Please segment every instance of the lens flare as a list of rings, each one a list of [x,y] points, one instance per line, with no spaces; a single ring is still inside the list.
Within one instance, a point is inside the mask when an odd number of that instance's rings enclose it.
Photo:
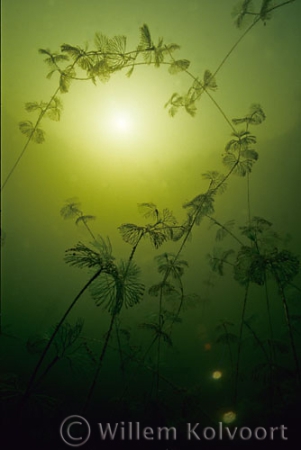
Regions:
[[[220,371],[214,371],[212,375],[212,378],[216,380],[220,379],[222,376],[222,372]]]
[[[236,417],[236,413],[232,411],[227,411],[229,412],[224,413],[222,417],[222,421],[227,424],[229,424],[235,421],[237,416]]]

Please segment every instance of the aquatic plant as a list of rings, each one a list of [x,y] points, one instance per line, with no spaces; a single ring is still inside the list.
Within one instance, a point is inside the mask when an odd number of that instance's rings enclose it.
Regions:
[[[296,0],[288,0],[276,5],[271,4],[271,0],[262,0],[261,8],[257,12],[252,10],[252,1],[244,1],[233,14],[236,15],[235,23],[239,29],[249,15],[253,21],[232,47],[213,73],[209,69],[205,70],[202,80],[189,71],[190,61],[186,59],[175,60],[173,53],[180,48],[176,43],[166,44],[162,38],[158,38],[158,44],[154,43],[149,27],[145,24],[140,27],[140,40],[135,50],[127,51],[127,40],[125,36],[115,36],[111,38],[97,32],[94,39],[95,49],[89,51],[88,44],[84,47],[71,45],[66,43],[61,45],[61,53],[53,52],[49,49],[39,49],[39,53],[45,57],[45,62],[50,70],[47,76],[48,80],[56,73],[59,77],[59,84],[49,101],[29,102],[25,103],[25,110],[30,113],[34,112],[38,114],[36,121],[26,120],[20,122],[18,127],[27,139],[22,151],[2,183],[1,190],[5,187],[21,160],[31,142],[42,144],[45,140],[45,132],[40,126],[45,117],[58,122],[62,114],[63,104],[58,94],[67,94],[73,81],[92,81],[95,85],[98,79],[102,82],[107,82],[114,73],[127,69],[126,76],[130,77],[137,66],[146,65],[151,65],[158,68],[162,65],[167,65],[170,74],[174,75],[184,71],[194,82],[185,94],[174,93],[165,105],[168,109],[170,115],[174,116],[180,108],[184,108],[189,115],[194,116],[197,110],[196,102],[200,100],[201,96],[206,93],[235,133],[235,129],[225,113],[209,92],[217,90],[216,76],[236,48],[243,39],[259,21],[265,22],[271,19],[273,11],[295,1]]]
[[[267,288],[267,282],[268,278],[273,279],[276,283],[283,306],[285,321],[289,334],[290,345],[295,365],[298,384],[300,384],[300,367],[298,355],[296,348],[287,299],[285,293],[285,288],[292,282],[299,272],[299,258],[290,251],[286,249],[280,249],[283,244],[283,240],[272,228],[271,222],[259,217],[254,217],[247,225],[240,227],[240,232],[247,240],[247,244],[243,244],[237,237],[235,240],[242,244],[239,250],[235,253],[232,249],[225,251],[219,256],[215,254],[208,256],[212,269],[223,275],[224,265],[229,264],[233,269],[233,274],[234,278],[245,290],[240,327],[238,353],[236,371],[236,375],[235,392],[234,397],[236,402],[243,327],[246,323],[245,314],[250,285],[253,283],[257,285],[265,287],[265,292],[269,326],[270,332],[270,343],[269,350],[271,353],[269,364],[276,366],[275,355],[275,347],[279,349],[279,346],[273,336],[273,330],[271,316],[271,308]],[[226,259],[232,257],[231,263]]]
[[[60,212],[63,219],[71,219],[85,227],[92,242],[86,243],[80,241],[65,251],[65,261],[69,266],[90,271],[90,277],[72,301],[63,315],[47,336],[28,339],[28,350],[39,357],[25,390],[21,390],[23,402],[37,394],[37,389],[55,365],[64,359],[73,364],[73,357],[79,354],[93,362],[94,370],[86,397],[84,410],[90,406],[106,355],[110,349],[118,352],[123,382],[127,382],[120,397],[114,391],[120,405],[129,391],[129,384],[141,369],[150,373],[155,383],[155,394],[153,399],[153,387],[149,390],[148,403],[153,405],[153,415],[166,401],[159,386],[163,382],[182,395],[182,419],[187,418],[192,404],[196,415],[199,410],[210,424],[215,420],[201,407],[206,394],[203,389],[196,387],[188,390],[185,386],[177,386],[173,378],[166,376],[163,369],[162,343],[173,348],[174,336],[174,324],[182,321],[182,314],[189,299],[184,276],[190,266],[182,254],[195,229],[208,219],[213,226],[218,227],[216,238],[219,242],[229,235],[235,243],[237,249],[214,249],[209,258],[211,268],[221,276],[232,268],[233,277],[243,289],[242,311],[238,334],[231,333],[232,322],[224,321],[217,329],[220,333],[216,341],[227,347],[232,374],[235,376],[234,405],[237,401],[244,346],[243,332],[246,328],[265,359],[254,367],[252,377],[264,377],[270,392],[270,410],[274,407],[275,392],[283,393],[281,382],[286,378],[294,376],[293,371],[278,362],[278,356],[291,351],[300,383],[300,365],[296,340],[298,315],[291,313],[287,290],[299,272],[299,258],[283,246],[284,242],[273,230],[270,222],[263,218],[251,215],[250,189],[249,178],[259,154],[254,148],[257,137],[249,130],[265,121],[265,114],[260,104],[252,104],[246,116],[231,120],[212,95],[217,89],[216,75],[244,36],[260,21],[264,23],[270,19],[272,11],[293,1],[286,1],[276,6],[269,1],[263,0],[259,12],[253,12],[251,1],[244,1],[236,17],[236,24],[240,27],[248,17],[253,21],[223,60],[214,73],[206,69],[202,77],[196,77],[188,71],[190,63],[187,59],[175,60],[173,54],[179,47],[175,44],[166,45],[161,38],[155,46],[147,24],[140,28],[140,42],[135,50],[127,52],[125,37],[116,36],[111,39],[96,33],[95,42],[96,50],[63,44],[59,55],[48,50],[40,50],[51,70],[48,77],[56,73],[59,77],[59,86],[49,102],[32,102],[26,104],[26,111],[39,114],[36,122],[26,121],[20,122],[20,130],[28,140],[2,187],[7,183],[24,154],[30,142],[42,143],[46,135],[40,125],[45,116],[53,120],[60,120],[62,104],[57,94],[68,92],[72,82],[76,80],[107,81],[115,72],[126,69],[129,77],[138,65],[168,66],[170,74],[184,73],[194,80],[185,94],[174,93],[165,106],[172,117],[182,108],[193,117],[197,111],[197,102],[203,94],[209,97],[230,128],[232,137],[225,147],[222,161],[227,169],[226,175],[214,170],[204,173],[203,177],[208,183],[208,187],[183,204],[185,218],[180,224],[169,209],[160,210],[152,202],[139,204],[140,211],[149,224],[122,223],[118,228],[123,241],[131,247],[126,260],[117,257],[110,240],[94,233],[89,224],[96,216],[84,214],[78,199],[68,199]],[[247,223],[239,228],[239,236],[234,230],[234,220],[223,223],[214,217],[216,194],[224,194],[230,178],[236,175],[246,180]],[[109,317],[109,324],[105,334],[94,342],[93,352],[81,334],[83,325],[81,321],[72,326],[66,320],[88,288],[97,308],[105,309]],[[152,334],[149,344],[138,351],[131,345],[129,332],[122,327],[121,316],[124,309],[139,305],[147,293],[158,301],[151,319],[139,325]],[[264,286],[268,320],[269,336],[264,340],[246,317],[252,285]],[[136,251],[143,240],[148,240],[155,253],[154,259],[160,279],[147,290],[141,279],[141,269],[135,261]],[[282,303],[289,341],[275,339],[272,313],[273,305],[268,287],[268,280],[274,280]],[[157,250],[166,244],[176,249],[158,255]],[[11,382],[0,384],[9,396]],[[233,343],[238,343],[235,367]],[[114,330],[117,346],[112,344]],[[152,351],[155,356],[146,360]],[[126,376],[130,366],[131,376]],[[173,300],[173,308],[168,307]]]
[[[52,348],[54,354],[43,372],[35,383],[35,389],[43,381],[46,376],[58,362],[65,360],[67,361],[72,371],[74,372],[80,368],[78,367],[87,367],[89,363],[93,362],[87,344],[81,337],[84,321],[79,318],[73,326],[66,321],[58,330],[53,341]],[[42,336],[31,336],[28,340],[26,346],[29,353],[33,355],[38,355],[42,353],[45,347],[51,338],[55,327]]]

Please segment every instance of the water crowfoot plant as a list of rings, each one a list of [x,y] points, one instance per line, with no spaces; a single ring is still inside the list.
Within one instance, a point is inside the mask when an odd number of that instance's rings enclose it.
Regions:
[[[293,304],[289,291],[296,285],[299,272],[299,256],[286,248],[286,244],[273,230],[271,222],[253,215],[256,210],[255,193],[251,192],[251,174],[259,158],[254,127],[264,122],[265,114],[260,103],[253,103],[245,115],[231,120],[228,111],[217,98],[217,75],[238,45],[257,23],[267,24],[274,11],[294,1],[277,4],[268,0],[242,1],[235,13],[235,23],[240,29],[246,21],[248,26],[214,71],[207,69],[194,74],[188,59],[175,59],[179,45],[165,43],[164,38],[154,39],[147,24],[140,27],[140,41],[129,51],[126,37],[117,35],[112,38],[96,33],[93,47],[63,44],[58,53],[47,49],[40,50],[50,70],[48,78],[57,78],[58,82],[50,101],[25,103],[28,114],[38,114],[35,121],[23,120],[18,127],[27,140],[23,149],[4,182],[2,188],[9,182],[31,142],[41,143],[45,140],[44,117],[59,121],[63,110],[60,95],[67,94],[75,81],[105,82],[122,70],[129,77],[140,67],[167,68],[170,75],[189,81],[188,88],[172,94],[165,107],[173,118],[181,109],[192,117],[196,116],[198,101],[205,96],[232,134],[222,153],[222,162],[226,168],[225,175],[216,169],[203,173],[206,186],[184,200],[182,213],[184,217],[179,223],[169,208],[162,209],[152,202],[138,204],[145,223],[121,223],[118,230],[129,251],[125,259],[118,257],[118,245],[97,234],[90,225],[95,216],[85,214],[77,198],[68,199],[60,211],[61,216],[84,228],[86,236],[65,251],[65,261],[69,266],[89,270],[88,279],[47,335],[40,334],[27,340],[27,349],[38,359],[24,391],[12,378],[0,379],[0,395],[5,399],[22,397],[20,415],[24,417],[30,403],[50,381],[50,373],[56,376],[67,361],[73,371],[75,355],[83,356],[79,364],[81,374],[87,365],[85,357],[92,363],[88,384],[76,386],[77,406],[84,392],[83,410],[92,414],[96,405],[102,404],[103,420],[106,413],[116,421],[138,416],[156,423],[161,419],[166,425],[191,421],[200,414],[202,419],[214,427],[219,420],[229,420],[229,411],[224,411],[225,401],[231,397],[232,419],[241,422],[256,415],[249,403],[253,398],[264,424],[279,418],[281,409],[297,403],[291,392],[300,384],[300,364],[299,303]],[[205,270],[200,259],[208,250],[209,234],[202,226],[208,220],[217,230],[216,241],[232,240],[232,247],[213,249],[209,258],[212,269],[227,278],[220,296],[220,285],[214,287],[213,300],[204,311],[205,290],[202,281]],[[229,183],[235,184],[234,175],[245,179],[237,189],[245,201],[244,209],[236,213],[245,215],[245,224],[235,231],[238,222],[221,216],[227,210],[221,206],[218,220],[215,215],[221,203],[217,194],[223,194],[223,203],[230,196],[229,204],[234,205],[236,195],[226,190]],[[97,338],[90,336],[88,307],[85,313],[85,336],[82,335],[83,319],[71,325],[69,316],[88,289],[96,307],[92,323],[97,323]],[[232,376],[217,382],[207,375],[216,364],[215,343],[224,343],[223,370]],[[103,208],[105,180],[98,172],[96,188],[87,194],[96,195]],[[213,336],[215,316],[227,318],[217,330],[220,334],[214,343]],[[257,311],[262,320],[262,329],[247,318],[250,311]],[[192,297],[197,302],[195,313],[188,312],[186,307]],[[142,243],[148,240],[153,250],[142,253]],[[152,280],[151,260],[159,275],[157,280]],[[237,297],[232,295],[233,284],[229,272],[237,283]],[[262,391],[268,394],[269,402],[262,404]],[[107,192],[118,187],[111,178]],[[193,161],[196,167],[201,160],[200,151]],[[54,382],[49,391],[59,392],[59,387]],[[106,325],[99,325],[98,321],[107,320]],[[117,401],[119,408],[113,408],[112,403]],[[187,294],[188,286],[195,294]],[[105,377],[106,369],[113,377]],[[70,382],[70,391],[76,388]],[[58,416],[64,411],[56,409]],[[193,246],[187,244],[193,239]]]

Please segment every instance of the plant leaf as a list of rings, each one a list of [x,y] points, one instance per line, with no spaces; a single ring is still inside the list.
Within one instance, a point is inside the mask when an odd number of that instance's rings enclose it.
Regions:
[[[188,69],[190,65],[190,61],[185,59],[181,60],[177,60],[173,61],[168,70],[170,74],[176,74],[182,71],[184,71]]]

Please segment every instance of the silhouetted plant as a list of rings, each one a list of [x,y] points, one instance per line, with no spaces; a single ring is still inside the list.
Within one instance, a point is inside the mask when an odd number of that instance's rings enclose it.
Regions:
[[[48,373],[59,361],[63,360],[67,361],[72,371],[76,371],[81,367],[88,367],[89,363],[93,362],[93,358],[91,358],[87,345],[84,341],[80,339],[84,322],[80,318],[73,326],[66,322],[59,329],[53,341],[52,348],[52,352],[54,355],[43,372],[35,383],[35,388],[42,382]],[[52,328],[50,332],[42,336],[33,336],[27,340],[27,349],[32,355],[41,354],[52,336],[54,330]]]
[[[183,71],[194,81],[185,95],[174,93],[165,106],[169,108],[169,114],[173,117],[180,107],[184,107],[186,111],[193,117],[196,113],[196,101],[200,99],[202,94],[206,93],[235,133],[236,131],[225,113],[209,92],[217,90],[216,76],[237,46],[251,29],[261,20],[265,22],[271,18],[272,11],[296,0],[289,0],[277,5],[272,5],[270,0],[263,0],[259,12],[255,13],[251,10],[252,1],[244,0],[242,4],[233,14],[237,16],[236,23],[239,28],[247,15],[254,15],[254,21],[236,42],[213,73],[209,69],[204,70],[203,80],[189,72],[190,61],[186,59],[174,60],[173,53],[180,48],[177,44],[165,44],[163,38],[159,38],[157,45],[154,44],[149,28],[146,24],[140,27],[140,41],[136,49],[130,51],[126,50],[127,40],[125,36],[115,36],[111,38],[96,32],[94,41],[95,49],[90,51],[87,44],[83,47],[66,44],[61,45],[61,53],[53,52],[49,49],[39,49],[39,53],[46,56],[45,61],[50,70],[46,77],[50,79],[56,72],[59,76],[59,85],[48,102],[27,102],[25,106],[26,112],[38,112],[38,117],[35,123],[29,120],[19,122],[20,131],[28,138],[20,154],[1,186],[1,191],[10,178],[24,154],[30,142],[41,143],[45,141],[45,131],[39,126],[44,116],[56,121],[60,120],[62,109],[62,103],[58,95],[68,93],[73,80],[91,80],[95,85],[98,78],[102,82],[107,82],[113,74],[121,70],[130,68],[125,75],[131,76],[135,67],[144,64],[159,67],[163,64],[169,66],[169,72],[173,75]]]
[[[218,343],[226,345],[228,349],[230,363],[232,374],[234,373],[234,366],[233,353],[232,349],[231,344],[236,343],[238,342],[238,338],[236,334],[232,333],[228,330],[229,327],[233,327],[234,325],[233,323],[226,320],[224,320],[216,327],[216,331],[220,332],[218,337],[217,337],[215,342]]]
[[[238,249],[214,250],[208,259],[212,269],[223,276],[227,267],[232,269],[234,278],[244,289],[243,305],[238,336],[228,330],[233,324],[225,320],[217,329],[220,333],[216,342],[225,345],[228,350],[231,370],[235,377],[235,405],[237,398],[237,389],[240,372],[243,330],[245,326],[263,353],[265,360],[254,367],[253,377],[264,376],[272,392],[293,372],[278,363],[277,357],[287,353],[291,347],[300,383],[300,368],[295,339],[297,315],[291,314],[286,290],[292,283],[299,271],[299,258],[283,246],[283,241],[271,228],[272,224],[263,218],[251,217],[249,176],[258,158],[258,152],[253,148],[256,143],[256,137],[249,129],[264,122],[266,116],[260,104],[253,104],[245,116],[230,120],[225,112],[212,96],[217,89],[216,75],[244,36],[260,21],[265,24],[275,9],[293,2],[292,0],[276,5],[269,0],[262,0],[260,8],[256,12],[253,1],[244,0],[236,14],[235,24],[240,28],[248,16],[253,22],[233,46],[215,71],[205,70],[202,76],[195,76],[189,71],[190,63],[187,59],[176,60],[173,55],[180,47],[176,44],[165,44],[163,38],[159,38],[156,45],[146,24],[140,28],[140,41],[135,49],[128,52],[124,35],[111,38],[96,32],[93,51],[85,47],[62,44],[60,53],[54,53],[47,49],[39,49],[50,69],[48,79],[55,74],[59,76],[59,84],[49,102],[30,102],[25,104],[26,112],[38,114],[36,121],[21,121],[18,127],[27,139],[22,151],[2,185],[3,189],[19,163],[30,142],[41,143],[45,140],[45,133],[40,124],[45,117],[57,121],[61,119],[62,103],[57,94],[67,93],[75,80],[108,81],[114,73],[125,69],[130,77],[136,67],[142,65],[151,65],[157,68],[166,65],[170,74],[185,73],[193,82],[184,94],[173,93],[165,106],[172,117],[182,108],[193,117],[197,111],[197,102],[203,94],[208,95],[231,129],[231,138],[225,147],[222,161],[228,172],[223,174],[214,170],[206,172],[203,177],[208,183],[207,189],[184,203],[185,219],[180,225],[171,211],[167,208],[160,211],[154,203],[142,203],[138,205],[141,213],[150,223],[139,225],[128,223],[120,224],[119,231],[122,238],[131,248],[128,259],[120,260],[114,256],[110,239],[94,235],[88,223],[96,217],[84,214],[77,199],[69,199],[60,212],[64,219],[73,219],[77,225],[83,223],[93,241],[87,244],[80,242],[65,251],[65,262],[71,266],[92,271],[90,278],[75,297],[57,324],[47,336],[29,339],[27,346],[29,352],[41,355],[24,391],[12,378],[0,384],[0,390],[7,398],[21,395],[24,402],[36,394],[36,389],[54,366],[65,358],[73,367],[75,355],[83,355],[96,366],[86,398],[85,409],[90,404],[108,349],[113,348],[111,341],[115,330],[121,369],[124,381],[126,363],[134,363],[152,373],[156,382],[156,394],[155,409],[159,404],[159,382],[163,381],[187,397],[183,402],[183,417],[187,417],[187,408],[193,403],[197,411],[201,407],[200,390],[195,403],[185,388],[180,387],[162,374],[162,341],[171,348],[173,324],[182,322],[180,315],[190,296],[184,293],[183,275],[189,264],[182,257],[183,250],[195,227],[200,225],[206,217],[217,227],[216,240],[221,242],[228,234],[239,245]],[[141,271],[133,259],[142,238],[149,240],[156,252],[165,243],[179,243],[177,252],[165,252],[155,258],[161,279],[148,290],[149,295],[158,299],[158,309],[153,320],[145,322],[140,326],[152,333],[152,339],[146,349],[135,349],[130,343],[130,332],[121,327],[120,316],[124,308],[130,308],[142,302],[145,289],[140,277]],[[81,334],[83,323],[79,320],[73,327],[65,321],[88,287],[97,307],[102,307],[110,316],[108,328],[103,338],[98,339],[101,347],[97,358]],[[223,224],[214,217],[216,195],[224,193],[231,175],[243,176],[247,183],[248,217],[246,225],[239,228],[241,236],[234,234],[235,221],[229,221]],[[246,317],[247,304],[252,284],[264,287],[269,322],[270,336],[264,340],[260,338]],[[282,303],[291,346],[274,337],[271,316],[271,304],[267,284],[270,279],[275,280]],[[145,359],[155,345],[155,365]],[[238,344],[235,368],[232,346],[234,342]],[[167,306],[170,299],[178,306],[170,310]]]
[[[95,237],[89,226],[87,222],[96,219],[96,217],[92,215],[84,215],[82,211],[80,209],[80,203],[76,200],[78,199],[68,199],[64,207],[62,207],[60,212],[61,216],[65,219],[75,219],[75,224],[78,225],[81,223],[83,223],[93,240],[94,241],[95,241]]]
[[[240,357],[243,325],[245,324],[245,318],[246,306],[250,284],[252,283],[265,287],[266,298],[270,331],[270,341],[269,349],[271,352],[271,359],[269,364],[276,365],[275,356],[275,349],[279,350],[279,346],[273,335],[273,331],[271,319],[270,304],[267,288],[267,278],[275,279],[283,304],[285,320],[288,328],[291,348],[296,368],[298,383],[300,383],[300,373],[298,356],[295,344],[292,325],[290,319],[288,303],[285,294],[285,287],[289,285],[299,272],[299,258],[287,250],[278,248],[283,244],[283,240],[272,228],[272,224],[268,221],[259,217],[254,217],[246,226],[240,227],[241,234],[247,239],[248,245],[242,244],[239,251],[235,254],[233,250],[224,251],[221,257],[215,253],[210,259],[212,269],[223,275],[223,271],[224,265],[227,260],[223,255],[232,256],[232,260],[230,263],[233,269],[234,279],[245,288],[245,293],[241,320],[236,375],[235,400],[237,395],[237,387],[239,371]]]

